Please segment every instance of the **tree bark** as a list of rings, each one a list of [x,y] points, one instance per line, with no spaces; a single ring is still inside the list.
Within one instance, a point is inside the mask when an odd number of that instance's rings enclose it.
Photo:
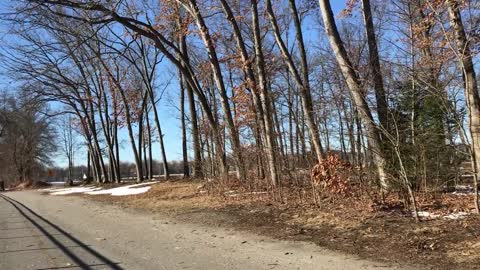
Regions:
[[[225,121],[229,132],[231,145],[237,171],[237,177],[243,182],[246,178],[246,174],[243,157],[241,151],[239,135],[238,131],[234,123],[223,78],[220,65],[214,45],[207,26],[195,0],[189,0],[188,8],[191,14],[195,19],[197,26],[200,31],[200,35],[207,50],[209,60],[213,73],[213,78],[219,94]],[[221,173],[227,178],[228,171],[223,168]],[[217,149],[224,153],[223,150]],[[217,135],[221,135],[218,132]]]
[[[265,133],[265,139],[269,166],[271,179],[271,185],[276,186],[279,180],[278,178],[277,163],[275,152],[275,139],[273,125],[271,105],[270,99],[267,88],[265,70],[264,57],[262,47],[262,41],[260,35],[260,30],[258,14],[257,0],[251,0],[252,14],[252,18],[254,37],[255,60],[260,91],[261,104],[264,113]]]
[[[374,87],[377,106],[377,111],[379,120],[382,130],[388,132],[389,128],[388,123],[388,107],[387,100],[384,87],[383,78],[381,68],[377,42],[371,9],[370,0],[362,0],[363,10],[363,14],[365,25],[367,37],[367,41],[369,49],[369,64],[373,80]]]
[[[258,82],[255,76],[254,71],[241,31],[235,18],[228,4],[225,0],[221,0],[222,6],[225,12],[226,16],[232,27],[236,42],[240,52],[244,66],[244,70],[248,81],[248,85],[252,88],[253,96],[253,101],[255,108],[257,121],[260,126],[258,129],[262,138],[265,143],[258,146],[266,145],[265,151],[269,160],[269,167],[271,182],[277,184],[278,178],[276,165],[276,160],[275,145],[272,145],[274,138],[272,119],[268,112],[269,108],[269,99],[264,77],[265,75],[263,60],[263,54],[261,46],[261,42],[258,24],[258,11],[256,7],[256,2],[251,1],[253,21],[252,19],[252,26],[254,33],[255,61],[257,70]]]
[[[183,174],[184,178],[186,178],[190,176],[188,161],[187,137],[185,118],[185,89],[182,76],[180,72],[179,74],[180,94],[180,118],[181,122],[182,138],[182,146],[183,168]]]
[[[453,30],[456,39],[457,51],[461,68],[463,72],[465,98],[467,103],[469,118],[469,122],[471,137],[471,150],[472,154],[474,171],[477,177],[474,177],[475,203],[476,213],[480,212],[478,197],[478,178],[480,175],[479,168],[480,170],[480,99],[478,86],[476,78],[476,74],[470,49],[470,45],[466,35],[461,16],[459,4],[456,0],[447,0],[446,3],[450,20],[450,24]]]
[[[358,76],[351,63],[339,34],[329,0],[319,0],[320,8],[326,32],[327,35],[335,56],[349,89],[354,102],[366,127],[369,142],[377,170],[380,185],[383,191],[384,190],[388,189],[387,177],[385,169],[386,163],[381,146],[380,132],[374,120],[369,107],[363,95]]]
[[[148,179],[153,180],[153,162],[152,143],[152,136],[150,120],[150,116],[148,110],[145,116],[147,127],[147,137],[148,157],[148,162],[146,158],[145,157],[145,162],[147,169],[147,175]]]

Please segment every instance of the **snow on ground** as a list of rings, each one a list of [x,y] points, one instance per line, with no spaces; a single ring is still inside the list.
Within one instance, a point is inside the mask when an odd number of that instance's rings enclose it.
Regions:
[[[116,196],[134,195],[144,193],[151,189],[151,185],[152,185],[158,182],[146,182],[144,183],[136,184],[124,186],[108,189],[103,189],[102,187],[90,186],[79,187],[61,188],[51,188],[43,189],[40,191],[48,192],[52,195],[62,195],[84,193],[82,194],[97,195],[104,194]]]
[[[111,195],[114,196],[115,196],[134,195],[144,193],[151,189],[150,185],[145,187],[135,188],[120,189],[113,191],[112,191]]]
[[[99,187],[91,186],[88,186],[84,187],[76,187],[68,188],[57,190],[52,190],[50,194],[51,195],[64,195],[78,193],[83,193],[97,190],[102,189]]]
[[[419,217],[428,218],[437,218],[439,215],[424,211],[418,211],[417,213]],[[415,215],[414,211],[413,213],[412,211],[412,215]]]
[[[455,188],[456,190],[471,191],[473,190],[473,187],[468,185],[456,185]]]
[[[87,194],[92,195],[109,194],[113,196],[135,195],[147,192],[155,182],[145,182],[147,183],[143,183],[125,186],[117,187],[118,188],[107,189],[95,191],[85,192]]]
[[[455,191],[451,193],[454,195],[461,196],[465,196],[474,195],[474,193],[468,192],[463,192]]]
[[[452,213],[443,217],[445,219],[449,219],[453,220],[462,219],[468,216],[470,214],[466,212],[458,212],[456,213]]]
[[[472,186],[464,185],[456,185],[455,187],[455,191],[451,193],[458,196],[464,196],[475,195],[474,190]]]
[[[444,215],[432,213],[425,211],[418,211],[418,215],[420,218],[431,219],[441,218],[446,219],[454,220],[461,219],[465,218],[471,214],[467,212],[457,212],[451,213],[447,215]],[[412,215],[414,215],[414,212],[412,212]]]
[[[64,185],[67,183],[64,181],[51,181],[49,182],[47,181],[48,184],[55,185]],[[79,184],[83,182],[82,181],[78,180],[73,180],[74,185],[75,184]]]
[[[48,182],[49,184],[54,185],[62,185],[66,183],[62,181],[54,181],[52,182]]]

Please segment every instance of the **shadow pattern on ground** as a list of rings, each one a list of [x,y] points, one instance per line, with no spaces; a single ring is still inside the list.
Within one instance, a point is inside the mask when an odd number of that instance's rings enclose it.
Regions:
[[[20,202],[1,194],[0,197],[11,205],[30,223],[46,237],[69,258],[75,263],[75,265],[64,267],[58,267],[37,269],[37,270],[56,269],[70,269],[74,268],[87,269],[94,269],[93,267],[101,266],[116,270],[123,270],[123,268],[119,266],[120,263],[112,261],[76,238],[55,224],[35,212]],[[92,256],[101,263],[96,264],[89,264],[73,252],[72,248],[79,248]],[[66,245],[58,238],[64,237],[76,244],[68,246]],[[49,232],[50,229],[53,232]]]

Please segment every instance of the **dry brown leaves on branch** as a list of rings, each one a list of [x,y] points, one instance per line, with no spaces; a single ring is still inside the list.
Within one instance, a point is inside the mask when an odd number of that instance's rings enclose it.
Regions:
[[[322,160],[319,164],[315,165],[311,171],[311,177],[312,185],[316,191],[321,192],[332,195],[348,195],[352,192],[350,184],[350,177],[352,174],[353,167],[349,163],[342,160],[338,155],[332,154],[327,154],[326,158]]]
[[[347,0],[346,5],[346,7],[341,11],[340,16],[341,17],[348,17],[352,15],[353,10],[356,6],[358,2],[358,0]]]

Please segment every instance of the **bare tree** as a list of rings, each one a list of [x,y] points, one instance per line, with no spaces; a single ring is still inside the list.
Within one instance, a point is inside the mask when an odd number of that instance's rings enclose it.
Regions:
[[[381,148],[380,130],[374,120],[370,109],[362,92],[357,72],[353,68],[352,64],[348,56],[336,26],[335,21],[329,0],[319,0],[323,20],[326,32],[337,61],[344,76],[354,102],[360,113],[360,116],[367,129],[367,136],[372,153],[374,157],[380,184],[383,190],[388,188],[387,177],[385,168],[386,162],[384,154]]]
[[[451,26],[455,35],[456,41],[457,56],[463,73],[465,96],[467,102],[471,140],[471,146],[472,160],[474,171],[475,206],[477,213],[480,213],[480,209],[478,195],[478,179],[480,175],[480,97],[475,69],[472,58],[472,54],[470,50],[470,43],[466,36],[460,11],[460,6],[456,0],[448,0],[446,3]]]
[[[67,159],[68,165],[68,175],[67,182],[69,186],[73,186],[73,174],[74,160],[76,152],[77,146],[78,148],[76,137],[74,133],[74,118],[69,114],[62,119],[59,127],[61,131],[60,135],[62,143],[61,148]]]

